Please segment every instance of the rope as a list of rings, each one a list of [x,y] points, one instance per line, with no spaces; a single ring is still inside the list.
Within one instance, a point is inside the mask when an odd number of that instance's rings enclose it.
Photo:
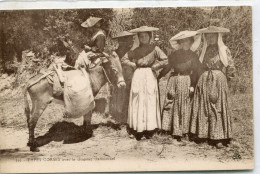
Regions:
[[[28,85],[27,88],[28,89],[37,83],[41,80],[45,78],[49,75],[55,72],[53,71],[51,71],[47,73],[42,75],[40,78],[33,82]]]
[[[110,81],[106,72],[103,66],[101,66],[106,78],[110,85],[111,84],[112,85],[111,81]]]

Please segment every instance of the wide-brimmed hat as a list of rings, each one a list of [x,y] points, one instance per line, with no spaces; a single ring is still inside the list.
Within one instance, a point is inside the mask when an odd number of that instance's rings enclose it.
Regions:
[[[225,33],[230,32],[230,30],[226,28],[222,27],[213,26],[209,26],[209,27],[201,29],[200,29],[196,32],[201,33]]]
[[[112,38],[115,39],[129,36],[131,36],[135,35],[135,33],[132,33],[127,31],[124,31],[120,32],[115,36]]]
[[[86,21],[81,24],[81,26],[85,28],[89,28],[92,27],[100,21],[104,19],[97,17],[89,17]]]
[[[201,39],[199,35],[196,34],[199,32],[195,31],[190,31],[184,30],[186,31],[182,31],[177,34],[170,39],[169,41],[172,47],[172,48],[176,49],[176,50],[180,48],[180,43],[179,45],[178,40],[182,40],[183,39],[192,37],[194,38],[194,42],[191,47],[192,50],[196,50],[198,47],[200,42],[200,38]]]
[[[197,31],[189,31],[185,30],[187,31],[182,31],[177,34],[170,39],[170,41],[175,41],[191,37],[195,36],[197,33]]]
[[[134,29],[130,30],[130,32],[135,33],[146,32],[150,32],[157,31],[160,29],[155,27],[142,26],[141,27]]]

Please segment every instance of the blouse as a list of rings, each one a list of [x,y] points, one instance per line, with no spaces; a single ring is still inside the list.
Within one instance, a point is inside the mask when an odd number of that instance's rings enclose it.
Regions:
[[[204,71],[213,70],[219,70],[226,74],[227,78],[230,79],[234,77],[236,69],[235,70],[234,62],[231,55],[230,51],[227,47],[226,53],[227,51],[228,66],[225,68],[223,63],[221,61],[219,55],[218,49],[218,45],[211,45],[207,47],[205,55],[202,63],[203,65]]]
[[[191,86],[195,87],[196,84],[202,72],[202,65],[200,62],[197,54],[190,50],[186,50],[180,49],[170,54],[169,58],[168,59],[168,64],[160,73],[159,77],[166,75],[171,69],[172,71],[171,75],[175,76],[176,75],[190,75],[191,81]]]
[[[151,69],[155,71],[160,69],[164,67],[167,63],[167,57],[159,47],[149,44],[145,45],[142,45],[138,47],[130,54],[126,54],[122,59],[122,65],[130,65],[130,66],[134,64],[137,66],[135,67],[148,67],[153,68]]]

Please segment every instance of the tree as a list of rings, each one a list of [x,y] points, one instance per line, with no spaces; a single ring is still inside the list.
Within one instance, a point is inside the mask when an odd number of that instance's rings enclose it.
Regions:
[[[107,31],[109,23],[113,16],[113,9],[78,9],[76,10],[27,10],[5,11],[0,11],[0,36],[1,42],[0,57],[1,67],[3,72],[13,73],[16,70],[9,67],[15,61],[22,62],[22,51],[28,49],[33,50],[40,59],[44,60],[49,58],[51,54],[56,53],[62,55],[66,55],[66,50],[60,41],[60,39],[64,39],[71,40],[76,48],[80,48],[86,40],[84,38],[88,38],[87,32],[79,25],[90,16],[101,17],[105,19],[104,28]]]

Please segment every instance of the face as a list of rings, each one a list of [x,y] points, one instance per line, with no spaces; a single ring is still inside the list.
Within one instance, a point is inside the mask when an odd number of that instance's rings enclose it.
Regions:
[[[127,37],[118,38],[118,44],[123,47],[125,47],[131,49],[134,43],[134,39],[133,36],[125,36]]]
[[[181,48],[185,50],[189,50],[193,42],[192,38],[186,38],[179,40],[178,44],[179,43],[181,47]]]
[[[140,43],[145,44],[149,44],[150,40],[150,38],[149,33],[145,32],[141,32],[143,33],[139,33],[138,36]]]
[[[206,40],[208,44],[208,45],[212,45],[217,44],[218,40],[218,34],[216,33],[206,33],[205,36]]]

